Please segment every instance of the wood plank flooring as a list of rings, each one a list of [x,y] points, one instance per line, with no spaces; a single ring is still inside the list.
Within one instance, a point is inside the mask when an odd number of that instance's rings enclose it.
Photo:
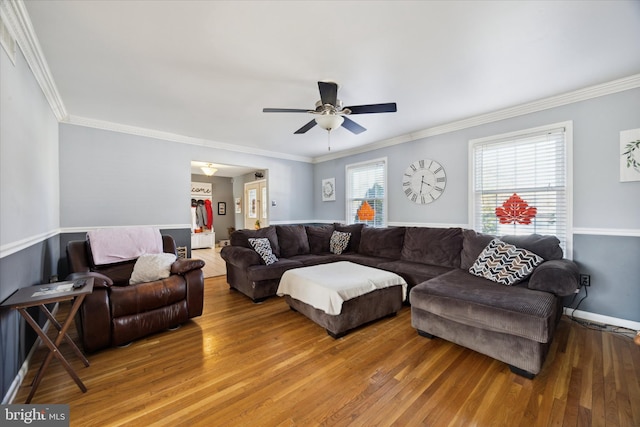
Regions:
[[[226,275],[226,265],[220,254],[221,247],[216,247],[212,248],[193,249],[191,253],[192,258],[197,258],[206,261],[203,270],[204,277],[207,278]]]
[[[396,317],[384,319],[359,329],[336,341],[322,329],[290,308],[281,298],[272,298],[259,305],[229,288],[223,277],[206,280],[204,315],[175,330],[156,334],[124,348],[114,348],[87,355],[92,365],[86,369],[65,345],[62,349],[89,390],[83,394],[56,360],[52,362],[32,403],[69,403],[72,426],[319,426],[419,426],[640,426],[640,349],[631,339],[611,333],[588,329],[563,317],[542,372],[532,381],[512,374],[504,363],[440,339],[430,340],[419,336],[410,324],[410,308],[404,307]],[[15,402],[23,402],[43,352],[38,351]]]

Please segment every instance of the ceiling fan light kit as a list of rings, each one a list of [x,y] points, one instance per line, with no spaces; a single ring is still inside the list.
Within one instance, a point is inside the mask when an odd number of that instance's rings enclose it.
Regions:
[[[208,164],[207,166],[202,166],[201,169],[206,176],[212,176],[216,173],[218,169],[214,168],[212,164]]]
[[[379,113],[393,112],[397,111],[396,103],[373,104],[343,107],[341,102],[337,97],[338,84],[334,82],[319,81],[318,85],[321,99],[315,103],[315,109],[311,110],[307,109],[275,108],[264,108],[263,112],[269,113],[274,112],[285,113],[307,113],[317,115],[317,117],[307,123],[293,133],[297,134],[301,134],[305,133],[317,124],[322,128],[329,132],[341,126],[355,134],[359,134],[367,130],[352,120],[346,117],[346,115]]]

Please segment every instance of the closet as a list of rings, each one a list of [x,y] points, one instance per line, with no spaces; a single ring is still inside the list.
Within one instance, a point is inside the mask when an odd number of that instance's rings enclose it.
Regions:
[[[212,208],[213,200],[212,183],[192,182],[191,185],[191,249],[208,248],[213,248],[215,245],[215,233],[213,223],[213,212]]]

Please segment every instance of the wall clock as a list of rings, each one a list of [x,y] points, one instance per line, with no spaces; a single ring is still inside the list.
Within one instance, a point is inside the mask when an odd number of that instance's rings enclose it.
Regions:
[[[322,201],[335,201],[335,178],[322,179]]]
[[[403,176],[402,187],[404,193],[410,201],[420,204],[426,204],[431,203],[441,196],[446,186],[446,174],[443,167],[436,161],[428,159],[413,162],[407,168]]]

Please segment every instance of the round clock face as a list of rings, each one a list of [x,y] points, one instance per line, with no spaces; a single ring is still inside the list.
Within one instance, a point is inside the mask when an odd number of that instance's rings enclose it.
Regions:
[[[406,170],[403,176],[403,183],[402,181],[403,190],[408,199],[419,204],[427,204],[433,202],[441,196],[446,186],[446,175],[444,169],[438,162],[428,159],[413,162]]]
[[[331,197],[334,193],[334,187],[332,183],[330,182],[325,182],[323,186],[323,194],[325,197],[326,198]]]

